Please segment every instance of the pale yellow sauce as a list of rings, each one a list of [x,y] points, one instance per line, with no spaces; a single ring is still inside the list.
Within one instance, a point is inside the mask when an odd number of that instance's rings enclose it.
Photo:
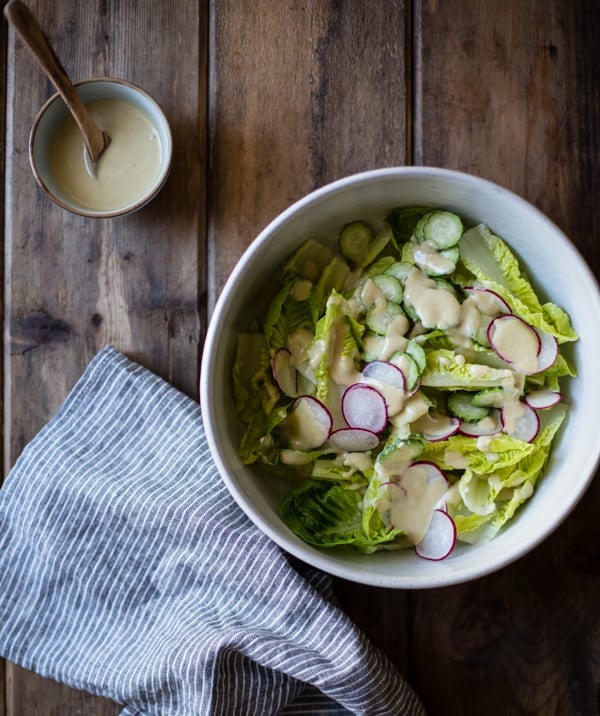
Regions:
[[[344,339],[347,332],[346,324],[335,326],[335,332],[330,359],[330,372],[332,380],[339,385],[344,386],[348,386],[361,380],[361,373],[357,370],[353,355],[343,355]]]
[[[286,342],[286,346],[290,353],[290,364],[296,367],[308,359],[307,348],[314,336],[308,329],[300,329],[289,335]]]
[[[157,131],[147,114],[131,103],[123,100],[104,99],[90,102],[87,107],[101,129],[111,137],[111,143],[98,160],[95,178],[88,171],[84,157],[85,148],[81,134],[73,118],[69,116],[61,124],[52,138],[49,153],[50,170],[55,183],[70,201],[85,209],[100,211],[116,210],[134,203],[143,196],[156,180],[160,172],[162,157],[162,147]]]
[[[515,369],[527,374],[535,372],[538,364],[537,357],[539,350],[539,340],[529,325],[517,319],[504,320],[500,319],[494,323],[494,332],[493,339],[497,352],[511,362]]]
[[[508,433],[509,435],[513,433],[515,429],[516,423],[523,414],[525,410],[524,404],[518,399],[506,401],[503,406],[503,413],[504,431]]]
[[[411,432],[410,425],[414,422],[427,413],[431,406],[430,402],[421,391],[407,399],[401,411],[390,417],[390,421],[393,434],[398,437],[406,437]]]
[[[447,330],[458,325],[461,317],[461,306],[455,296],[448,290],[437,287],[435,281],[428,277],[419,269],[415,267],[410,272],[406,280],[404,298],[407,305],[412,306],[417,313],[422,324],[426,327]]]
[[[413,255],[415,262],[418,266],[426,270],[429,270],[437,274],[443,274],[450,273],[454,267],[454,262],[440,254],[435,244],[430,241],[425,241],[415,246]]]
[[[448,449],[444,453],[444,462],[452,468],[461,469],[467,469],[469,465],[467,458],[461,453],[456,450]]]
[[[433,510],[447,492],[447,483],[442,479],[428,479],[427,471],[422,467],[416,464],[405,470],[395,484],[382,487],[384,491],[377,505],[380,513],[394,528],[402,530],[414,545],[422,539],[426,532],[430,522]]]
[[[281,431],[286,437],[289,444],[293,450],[302,451],[310,450],[318,447],[323,444],[328,435],[328,430],[322,425],[314,420],[311,409],[306,402],[299,402],[286,418],[281,425]]]

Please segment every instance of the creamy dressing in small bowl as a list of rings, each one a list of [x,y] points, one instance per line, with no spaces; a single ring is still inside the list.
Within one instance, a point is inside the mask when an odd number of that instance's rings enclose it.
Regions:
[[[127,82],[111,79],[98,79],[74,83],[79,94],[101,129],[111,137],[111,143],[98,160],[95,177],[91,175],[87,167],[83,139],[74,120],[57,94],[49,99],[39,112],[31,132],[29,149],[31,166],[37,181],[55,203],[74,213],[90,217],[112,217],[132,213],[148,203],[162,187],[169,173],[172,153],[172,139],[168,121],[155,101],[142,90]]]

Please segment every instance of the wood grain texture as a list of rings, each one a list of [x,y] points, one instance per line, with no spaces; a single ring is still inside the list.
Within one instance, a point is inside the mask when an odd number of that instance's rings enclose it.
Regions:
[[[92,357],[108,342],[196,399],[200,348],[204,325],[206,212],[205,207],[207,50],[207,5],[179,0],[167,4],[159,0],[88,3],[33,0],[29,3],[73,79],[95,76],[116,76],[140,85],[161,104],[171,124],[175,146],[172,172],[162,192],[150,205],[134,215],[113,220],[88,220],[67,213],[50,202],[37,188],[27,161],[28,133],[36,113],[53,90],[22,42],[11,33],[8,47],[6,267],[6,309],[5,384],[8,397],[5,466],[7,470],[33,435],[52,417]],[[6,666],[6,712],[12,716],[84,713],[88,716],[105,716],[119,711],[115,705],[42,679],[10,664]]]
[[[212,280],[211,306],[238,257],[262,228],[282,210],[309,191],[344,175],[372,168],[406,163],[406,64],[405,59],[406,3],[395,0],[344,3],[330,0],[313,4],[286,0],[275,5],[268,0],[240,3],[235,0],[212,2],[210,125],[211,131],[209,267]]]
[[[600,65],[596,44],[600,25],[600,6],[592,2],[530,1],[498,4],[461,1],[452,3],[418,2],[415,17],[415,157],[419,163],[457,168],[492,179],[525,197],[550,216],[571,238],[600,277],[600,250],[598,246],[598,129],[600,125]],[[600,499],[600,483],[596,479],[581,504],[549,540],[525,558],[497,573],[466,585],[415,594],[414,633],[417,685],[431,714],[444,716],[598,714],[600,701],[600,527],[596,515]]]

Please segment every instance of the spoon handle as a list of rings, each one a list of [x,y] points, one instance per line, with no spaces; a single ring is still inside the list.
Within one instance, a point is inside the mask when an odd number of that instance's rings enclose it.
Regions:
[[[86,108],[70,80],[63,66],[34,15],[24,3],[19,0],[11,0],[4,8],[5,16],[37,59],[45,73],[61,96],[63,100],[74,117],[83,135],[87,150],[94,164],[105,147],[105,138],[103,133],[97,125]]]

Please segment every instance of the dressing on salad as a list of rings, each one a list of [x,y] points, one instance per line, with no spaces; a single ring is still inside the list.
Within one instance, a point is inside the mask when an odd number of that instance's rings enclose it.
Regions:
[[[470,543],[492,539],[531,495],[547,461],[553,440],[567,412],[559,382],[576,374],[563,355],[562,344],[578,339],[567,314],[553,303],[542,303],[507,244],[483,224],[466,229],[460,216],[443,209],[413,207],[392,209],[378,230],[358,219],[341,227],[338,252],[316,239],[308,239],[286,263],[280,289],[256,329],[239,334],[233,377],[237,412],[247,426],[239,450],[245,463],[259,462],[292,481],[281,508],[284,522],[307,542],[320,546],[351,545],[365,552],[412,547],[426,559],[442,559],[451,553],[456,539]]]

